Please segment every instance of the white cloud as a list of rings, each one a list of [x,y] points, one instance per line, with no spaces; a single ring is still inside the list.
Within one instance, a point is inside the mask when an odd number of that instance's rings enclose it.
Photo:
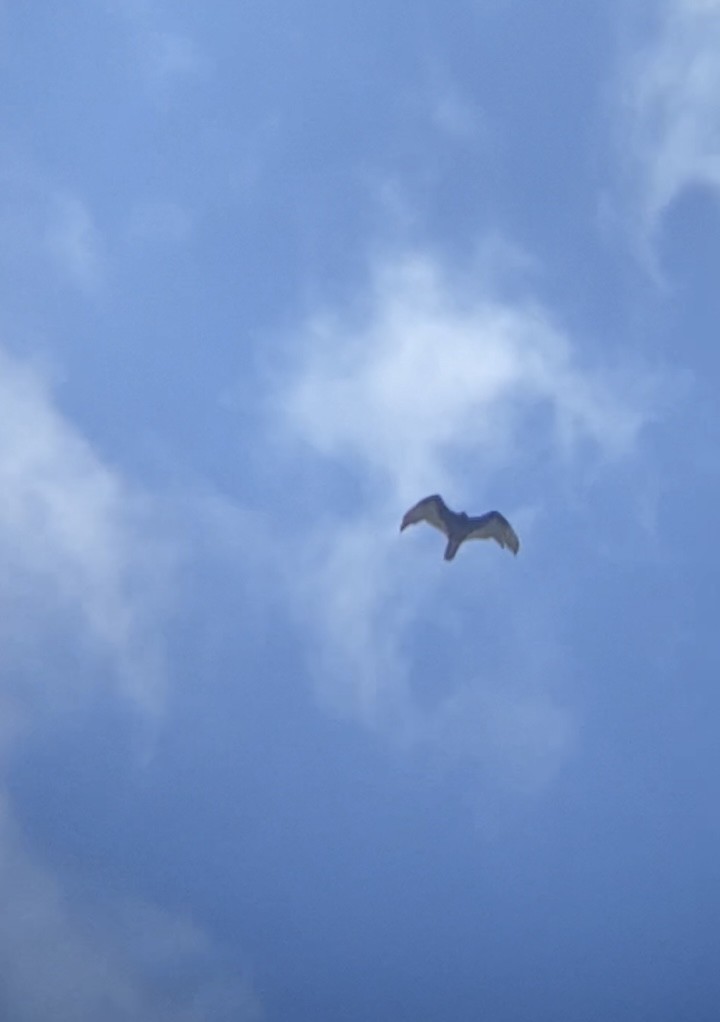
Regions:
[[[370,315],[353,326],[333,316],[316,318],[302,340],[308,359],[282,398],[283,415],[292,434],[302,437],[324,456],[357,458],[391,489],[393,502],[450,481],[445,465],[455,457],[469,452],[486,467],[507,463],[521,438],[522,419],[533,406],[546,405],[554,419],[554,441],[568,455],[588,440],[599,453],[614,456],[630,452],[647,412],[642,392],[617,398],[617,389],[625,390],[630,381],[582,369],[570,341],[537,304],[513,305],[490,296],[479,279],[454,288],[435,262],[418,256],[385,266],[377,276]]]
[[[0,605],[2,609],[0,668],[5,678],[22,669],[46,686],[46,698],[58,699],[53,667],[69,634],[76,655],[103,660],[109,670],[100,674],[114,679],[138,704],[148,709],[158,706],[164,684],[162,645],[158,638],[168,563],[164,549],[151,538],[149,509],[115,471],[105,466],[91,446],[56,409],[40,372],[0,352],[0,402],[4,411],[0,435],[0,483],[4,495],[0,507]]]
[[[662,0],[650,8],[656,15],[650,40],[629,60],[621,81],[621,100],[624,110],[620,138],[624,161],[643,239],[649,239],[663,214],[684,189],[694,185],[720,188],[720,2],[716,0]]]
[[[263,1013],[243,961],[232,969],[195,925],[153,906],[110,897],[85,903],[75,884],[72,895],[28,846],[17,824],[4,780],[8,763],[26,731],[41,720],[72,712],[98,684],[130,700],[142,721],[153,720],[162,703],[165,685],[163,628],[174,558],[168,540],[158,542],[152,507],[111,468],[58,409],[41,371],[0,351],[0,488],[0,775],[0,899],[4,907],[0,924],[0,1015],[21,1022],[40,1022],[46,1018],[121,1022],[258,1022]]]
[[[293,536],[279,542],[295,611],[309,634],[310,661],[322,703],[407,747],[476,763],[485,774],[518,791],[547,784],[572,750],[581,712],[572,690],[573,656],[563,640],[562,620],[572,595],[548,591],[539,533],[532,531],[533,519],[551,514],[545,493],[521,485],[532,462],[542,458],[548,480],[556,470],[572,483],[592,464],[604,466],[631,457],[651,410],[651,391],[645,379],[584,365],[573,341],[537,303],[510,302],[496,296],[502,291],[475,275],[455,282],[431,257],[417,255],[384,264],[367,301],[339,314],[317,316],[294,340],[284,381],[271,408],[275,426],[287,445],[287,456],[348,471],[358,490],[352,506],[335,506],[323,496],[324,481],[295,494]],[[505,496],[502,508],[518,526],[525,541],[517,562],[495,548],[466,550],[448,570],[437,536],[398,535],[399,516],[408,504],[429,492],[442,491],[451,504],[479,511],[478,500],[495,502],[501,477]],[[438,642],[426,653],[416,651],[433,628]],[[514,467],[516,479],[509,486],[506,469]]]

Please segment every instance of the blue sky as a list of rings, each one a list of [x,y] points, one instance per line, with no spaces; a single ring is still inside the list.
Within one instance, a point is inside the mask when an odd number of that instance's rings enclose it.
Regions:
[[[720,855],[715,516],[720,466],[719,351],[720,1],[695,0],[402,3],[165,3],[155,0],[0,3],[0,408],[0,1015],[17,1022],[63,1019],[117,1022],[555,1021],[716,1019]],[[438,490],[454,508],[503,510],[522,538],[517,560],[493,545],[469,544],[449,566],[432,529],[397,530],[407,506]]]

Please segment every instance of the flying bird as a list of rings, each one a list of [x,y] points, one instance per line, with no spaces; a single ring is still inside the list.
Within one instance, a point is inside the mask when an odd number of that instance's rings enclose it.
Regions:
[[[405,513],[400,528],[401,533],[407,526],[424,521],[438,529],[449,539],[443,556],[448,562],[454,558],[461,544],[467,539],[493,539],[503,548],[508,548],[516,555],[519,548],[519,540],[511,525],[499,511],[491,511],[478,516],[469,516],[464,512],[456,512],[449,509],[440,495],[435,494],[424,498]]]

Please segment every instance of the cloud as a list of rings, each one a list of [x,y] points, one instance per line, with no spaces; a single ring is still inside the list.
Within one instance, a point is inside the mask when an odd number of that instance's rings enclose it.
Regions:
[[[47,660],[41,676],[52,676],[52,648],[59,656],[68,630],[75,648],[90,658],[103,658],[120,689],[146,710],[158,705],[164,686],[163,648],[157,634],[162,618],[162,585],[154,581],[167,576],[169,552],[152,537],[150,508],[116,472],[106,466],[83,436],[56,409],[42,373],[0,351],[0,401],[4,410],[0,436],[0,484],[4,493],[0,513],[2,640],[0,667],[5,675],[36,659],[35,650],[45,648]]]
[[[102,279],[104,263],[100,233],[86,204],[76,197],[65,196],[56,198],[52,204],[45,234],[45,248],[61,272],[80,288],[87,291],[96,290]]]
[[[642,236],[649,240],[663,215],[679,195],[689,187],[699,185],[716,189],[720,187],[720,2],[716,0],[664,0],[651,8],[654,14],[649,41],[629,59],[623,73],[619,91],[623,112],[620,137],[624,166]]]
[[[37,862],[23,843],[6,798],[0,797],[0,895],[4,904],[0,928],[0,1013],[16,1022],[38,1022],[50,1018],[88,1022],[100,1018],[113,1022],[257,1022],[263,1013],[241,962],[235,976],[217,968],[217,951],[192,923],[147,905],[118,900],[100,906],[72,904],[54,877]]]
[[[410,498],[415,492],[451,482],[446,466],[455,457],[471,451],[484,465],[495,466],[508,462],[521,437],[520,428],[529,409],[544,404],[552,415],[554,445],[569,456],[588,441],[598,453],[613,457],[630,452],[648,412],[640,386],[624,401],[629,380],[583,369],[578,363],[571,343],[543,309],[530,303],[515,305],[494,299],[477,279],[456,290],[438,265],[429,258],[412,256],[384,266],[376,278],[371,314],[353,327],[332,316],[316,317],[302,341],[308,358],[280,400],[290,433],[301,436],[325,457],[349,457],[369,468],[385,486],[390,486],[393,500]]]
[[[492,129],[487,112],[475,99],[461,87],[456,79],[441,63],[432,60],[427,67],[427,89],[422,101],[433,125],[447,140],[462,145],[480,144],[485,145],[491,142],[496,146],[500,143],[496,134]]]
[[[145,51],[150,73],[157,80],[164,81],[178,77],[196,73],[204,67],[205,63],[195,43],[189,37],[166,31],[155,31],[146,38]]]
[[[4,496],[0,506],[0,898],[4,907],[0,924],[0,1015],[22,1022],[54,1018],[121,1022],[257,1022],[263,1015],[244,962],[231,963],[190,920],[127,897],[88,896],[78,876],[69,890],[27,844],[17,823],[7,782],[14,754],[23,748],[22,740],[29,729],[60,723],[98,689],[130,701],[141,721],[153,721],[161,708],[166,686],[164,631],[175,564],[174,548],[169,540],[158,541],[157,512],[150,498],[138,493],[112,468],[59,410],[43,371],[0,350],[0,484]]]
[[[471,140],[481,133],[484,127],[484,123],[479,114],[459,97],[448,92],[435,100],[431,112],[433,123],[446,135],[460,142]]]
[[[121,0],[105,0],[105,8],[110,15],[121,20],[128,28],[136,60],[146,84],[160,101],[167,101],[172,92],[181,81],[205,72],[209,64],[208,59],[191,36],[166,24],[160,6],[150,0]]]
[[[341,312],[318,314],[295,337],[270,408],[275,443],[284,442],[287,462],[301,460],[317,483],[293,494],[294,527],[280,554],[288,567],[285,582],[294,610],[308,637],[308,655],[319,698],[332,711],[354,719],[408,750],[422,750],[447,761],[473,762],[483,775],[513,789],[529,791],[549,783],[574,747],[582,712],[571,686],[577,667],[562,634],[570,593],[548,590],[541,538],[532,523],[564,512],[552,505],[554,477],[578,484],[593,463],[600,471],[634,456],[640,434],[652,415],[652,386],[626,369],[584,365],[576,343],[537,302],[503,297],[502,273],[453,275],[429,254],[414,254],[386,261],[375,275],[368,296]],[[448,569],[435,536],[398,535],[398,519],[408,503],[439,490],[452,505],[471,507],[504,493],[503,508],[519,528],[525,544],[516,562],[494,548],[469,550]],[[343,498],[332,476],[341,471],[355,498]],[[541,485],[523,485],[541,463]],[[470,557],[483,559],[468,576]]]
[[[11,303],[20,280],[22,294],[34,288],[38,279],[47,280],[49,276],[87,294],[95,293],[104,284],[107,262],[104,239],[89,204],[79,195],[51,181],[30,161],[17,154],[4,158],[0,171],[3,187],[0,203],[0,227],[7,242],[4,258],[0,258],[0,270],[5,283],[3,296],[6,305]]]

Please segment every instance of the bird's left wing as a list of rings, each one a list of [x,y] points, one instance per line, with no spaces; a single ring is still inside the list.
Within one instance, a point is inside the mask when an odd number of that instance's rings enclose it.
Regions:
[[[438,529],[448,536],[448,518],[451,514],[440,495],[434,494],[420,501],[406,512],[401,523],[401,532],[409,525],[424,521]]]
[[[472,530],[467,535],[466,539],[493,539],[503,548],[508,548],[516,555],[520,545],[518,536],[506,518],[499,511],[491,511],[486,514],[472,518]]]

